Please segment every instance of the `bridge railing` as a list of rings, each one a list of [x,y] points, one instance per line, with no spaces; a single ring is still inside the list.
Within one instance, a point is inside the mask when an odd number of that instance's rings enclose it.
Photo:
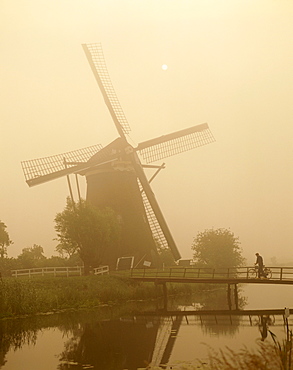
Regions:
[[[288,280],[293,280],[293,267],[276,267],[264,266],[267,271],[267,278],[269,279],[285,281]],[[249,279],[252,278],[256,278],[258,274],[257,273],[257,267],[253,266],[249,267],[238,268],[238,277],[244,277]]]
[[[227,278],[228,279],[238,278],[239,279],[248,279],[257,278],[257,271],[254,266],[248,266],[236,268],[220,268],[196,267],[184,267],[176,266],[168,268],[160,269],[151,269],[147,268],[141,269],[131,269],[131,276],[134,277],[179,278],[192,278],[223,279]],[[293,280],[293,267],[267,267],[271,273],[268,276],[269,279],[280,280]]]
[[[285,280],[293,280],[293,267],[270,267],[270,269],[272,273],[272,279]]]
[[[183,278],[230,278],[237,277],[238,273],[238,268],[219,268],[217,269],[205,267],[179,267],[175,266],[177,267],[173,267],[161,269],[131,269],[131,277],[147,277]],[[246,269],[245,271],[242,273],[246,273]]]

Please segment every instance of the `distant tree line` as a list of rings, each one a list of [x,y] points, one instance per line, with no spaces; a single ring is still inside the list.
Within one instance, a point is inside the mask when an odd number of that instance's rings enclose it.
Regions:
[[[70,257],[52,256],[48,258],[44,254],[44,250],[42,246],[35,244],[31,247],[27,247],[22,249],[22,253],[15,258],[11,257],[12,258],[5,257],[0,259],[0,269],[2,276],[9,275],[11,270],[47,267],[54,267],[73,266],[84,265],[78,254],[76,254]]]
[[[8,258],[8,247],[14,243],[10,238],[7,228],[6,224],[0,220],[0,271],[3,276],[9,275],[11,270],[28,268],[47,267],[75,266],[84,264],[83,262],[77,253],[69,255],[61,254],[57,247],[56,250],[59,254],[59,256],[52,256],[48,259],[44,254],[44,250],[42,246],[35,244],[31,247],[27,247],[22,249],[22,253],[16,258]]]
[[[19,269],[43,267],[79,266],[83,265],[85,274],[89,273],[91,267],[97,267],[101,265],[103,260],[103,255],[106,250],[119,247],[121,228],[119,219],[113,210],[109,208],[100,209],[93,206],[84,200],[75,203],[68,196],[65,209],[55,216],[55,227],[58,244],[56,248],[59,256],[46,257],[42,246],[35,244],[31,247],[23,248],[21,254],[16,258],[7,258],[7,248],[13,243],[10,239],[6,225],[0,221],[0,272],[4,273],[14,269]],[[223,267],[238,267],[244,264],[245,260],[242,256],[239,239],[228,229],[222,228],[218,229],[208,229],[197,234],[193,241],[191,248],[193,252],[193,263],[197,266],[218,268]],[[176,264],[170,250],[162,247],[157,243],[158,252],[165,266],[171,266]]]
[[[10,239],[4,223],[0,223],[0,270],[3,272],[15,269],[19,269],[41,267],[75,266],[80,265],[84,266],[85,274],[89,274],[91,268],[101,266],[103,259],[103,255],[106,250],[116,248],[120,241],[120,225],[118,217],[112,209],[108,208],[96,208],[89,203],[82,199],[77,202],[73,202],[68,196],[65,208],[62,212],[58,213],[55,218],[55,228],[57,235],[56,240],[59,242],[56,248],[59,256],[46,257],[42,246],[35,244],[31,247],[27,247],[23,249],[21,254],[16,258],[7,258],[7,248],[12,242]]]

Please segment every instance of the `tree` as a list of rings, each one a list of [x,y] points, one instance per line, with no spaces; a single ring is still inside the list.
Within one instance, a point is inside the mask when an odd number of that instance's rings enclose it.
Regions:
[[[243,265],[245,259],[241,256],[242,249],[238,246],[240,245],[239,238],[234,236],[234,234],[229,230],[222,228],[217,229],[208,229],[203,232],[201,232],[195,237],[191,248],[194,252],[194,260],[200,264],[204,265],[208,265],[215,268],[224,267],[237,267]]]
[[[27,247],[22,249],[22,253],[18,256],[18,260],[22,268],[28,268],[39,267],[41,266],[43,261],[47,259],[46,258],[43,254],[44,252],[43,248],[39,245],[34,244],[32,247]]]
[[[0,219],[0,255],[2,260],[6,255],[7,257],[7,247],[12,244],[14,243],[10,240],[9,235],[6,229],[7,227]]]
[[[70,259],[73,256],[77,253],[78,247],[76,244],[72,244],[72,241],[68,240],[64,240],[67,238],[64,238],[64,239],[61,243],[57,245],[55,249],[62,258],[67,257]],[[61,240],[59,239],[54,239],[57,240]]]
[[[96,267],[102,264],[106,264],[104,258],[105,251],[110,249],[118,257],[119,244],[120,238],[120,226],[118,218],[114,211],[110,208],[97,208],[84,200],[75,203],[68,196],[66,206],[63,212],[57,214],[55,218],[55,229],[57,233],[57,239],[60,245],[57,246],[59,254],[62,249],[71,257],[77,251],[84,264],[84,273],[88,275],[91,265]]]

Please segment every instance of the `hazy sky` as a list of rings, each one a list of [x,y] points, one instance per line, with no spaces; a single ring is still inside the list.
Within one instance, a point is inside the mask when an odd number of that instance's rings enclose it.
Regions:
[[[20,255],[22,249],[37,244],[41,245],[49,258],[55,251],[54,216],[64,208],[68,191],[66,177],[31,188],[25,183],[20,162],[61,153],[96,144],[106,145],[118,136],[82,49],[81,43],[101,42],[112,81],[119,99],[132,130],[130,136],[133,144],[201,123],[207,122],[216,140],[214,143],[164,160],[166,168],[151,184],[183,258],[192,257],[191,244],[197,233],[210,228],[228,228],[238,236],[245,256],[252,262],[256,251],[263,255],[268,265],[271,257],[276,256],[278,260],[293,261],[293,170],[292,166],[293,108],[293,2],[289,0],[58,0],[0,0],[0,30],[1,64],[0,75],[1,169],[0,220],[6,223],[10,236],[14,243],[9,249],[9,257]],[[163,64],[169,65],[167,70],[162,69]]]

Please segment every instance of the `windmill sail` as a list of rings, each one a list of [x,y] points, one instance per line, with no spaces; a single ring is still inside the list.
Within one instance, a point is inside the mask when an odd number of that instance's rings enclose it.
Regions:
[[[140,188],[147,217],[152,233],[154,241],[159,244],[160,247],[164,248],[168,248],[169,246],[168,242],[157,219],[152,207],[147,197],[139,180],[138,179],[138,183]]]
[[[114,122],[120,136],[123,137],[131,131],[130,127],[125,116],[115,92],[114,88],[110,79],[105,61],[101,44],[97,43],[93,44],[84,44],[82,45],[87,58],[97,82],[104,98],[106,104]]]
[[[99,144],[92,146],[69,152],[57,155],[25,161],[22,161],[21,164],[25,177],[26,182],[30,187],[39,184],[73,173],[88,166],[86,163],[91,157],[97,153],[102,149],[102,145]]]
[[[200,125],[194,126],[190,128],[182,130],[166,135],[150,140],[143,142],[138,145],[136,149],[142,156],[145,161],[149,163],[168,157],[202,146],[211,143],[215,140],[207,124],[205,123]]]
[[[181,256],[171,233],[167,224],[160,208],[153,192],[147,179],[138,157],[136,152],[132,152],[130,156],[132,164],[135,170],[138,179],[150,205],[152,209],[152,211],[156,218],[169,247],[172,253],[175,260],[181,259]]]

